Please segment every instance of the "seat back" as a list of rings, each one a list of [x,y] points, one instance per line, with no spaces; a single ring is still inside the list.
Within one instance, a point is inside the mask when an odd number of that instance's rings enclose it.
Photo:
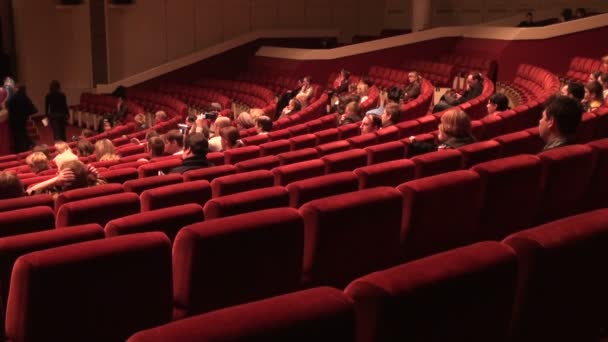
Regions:
[[[198,204],[202,206],[211,198],[211,187],[208,181],[204,180],[194,181],[174,184],[159,187],[143,191],[140,196],[141,208],[141,212],[154,210],[169,207],[192,203]]]
[[[231,174],[237,173],[237,168],[233,165],[227,164],[229,165],[223,165],[206,168],[198,169],[185,172],[182,176],[185,182],[197,180],[206,180],[210,182],[215,178]]]
[[[320,158],[281,166],[279,166],[271,170],[275,178],[275,185],[285,186],[293,182],[324,175],[325,173],[325,164]]]
[[[117,194],[109,195],[100,197],[81,200],[67,203],[61,207],[57,213],[55,221],[56,228],[62,227],[86,224],[89,223],[97,223],[103,226],[112,219],[134,214],[140,212],[140,205],[139,196],[134,193],[129,192]]]
[[[270,187],[274,185],[274,175],[269,170],[257,170],[255,171],[245,172],[216,178],[211,182],[212,194],[214,198],[266,187]]]
[[[11,210],[28,208],[38,206],[46,206],[50,208],[54,208],[54,200],[52,195],[46,194],[42,194],[38,195],[30,196],[16,198],[6,199],[0,200],[0,212],[11,211]]]
[[[462,154],[459,150],[448,149],[446,150],[441,150],[420,155],[413,158],[412,159],[415,165],[415,177],[418,178],[427,177],[451,171],[462,169]]]
[[[120,193],[124,192],[123,188],[121,184],[105,184],[101,185],[78,189],[71,190],[60,193],[57,197],[55,201],[55,211],[56,213],[63,204],[84,199],[98,197],[107,195]]]
[[[0,237],[4,237],[47,230],[55,228],[55,222],[54,213],[51,208],[44,206],[37,206],[35,207],[12,210],[13,211],[0,212]]]
[[[293,182],[287,185],[286,188],[289,193],[291,207],[298,208],[308,202],[317,199],[329,196],[350,192],[357,191],[358,187],[358,180],[356,175],[351,172],[341,172],[338,173],[315,177]]]
[[[286,189],[280,186],[276,186],[241,192],[236,194],[228,195],[209,200],[204,207],[205,219],[208,220],[266,209],[285,207],[289,207],[289,195]]]
[[[415,179],[415,163],[408,159],[400,159],[371,165],[358,168],[353,171],[357,176],[359,180],[359,189],[365,189],[380,186],[388,186],[395,187],[403,183]]]
[[[139,194],[146,190],[168,185],[175,184],[183,182],[183,177],[179,174],[167,174],[169,175],[156,176],[152,176],[128,181],[123,184],[123,188],[125,192],[131,192]]]

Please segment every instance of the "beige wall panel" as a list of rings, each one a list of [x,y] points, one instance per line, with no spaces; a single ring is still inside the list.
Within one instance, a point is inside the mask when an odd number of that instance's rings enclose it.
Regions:
[[[195,24],[196,44],[196,49],[202,49],[211,45],[221,42],[223,38],[223,19],[222,0],[196,0],[196,6],[195,11],[197,20]]]
[[[378,35],[384,26],[385,4],[386,0],[376,0],[374,1],[360,1],[359,4],[359,33],[363,35]]]
[[[306,17],[305,13],[306,1],[278,1],[278,14],[279,16],[278,27],[285,28],[302,28],[306,26]]]
[[[280,0],[251,0],[251,25],[253,30],[262,29],[266,29],[278,26],[279,15],[278,12],[278,4]]]
[[[197,19],[195,9],[195,0],[171,0],[166,2],[167,34],[167,40],[168,56],[169,60],[181,57],[196,51],[195,26]]]
[[[249,0],[222,0],[223,12],[222,11],[224,40],[230,39],[250,31],[251,27],[250,23],[251,19]]]
[[[384,24],[383,28],[394,29],[410,29],[412,24],[412,0],[387,0],[385,8]]]
[[[332,13],[333,9],[329,0],[308,0],[306,5],[304,8],[304,13],[306,21],[306,26],[313,29],[318,28],[327,28],[332,26]]]

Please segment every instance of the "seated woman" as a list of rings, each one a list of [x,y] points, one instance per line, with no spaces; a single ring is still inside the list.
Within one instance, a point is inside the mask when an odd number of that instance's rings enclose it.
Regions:
[[[4,171],[0,171],[0,200],[4,199],[8,199],[22,197],[26,195],[23,185],[18,177],[15,173],[11,172]]]
[[[590,82],[585,85],[585,96],[582,102],[584,110],[588,112],[592,112],[596,110],[603,105],[603,89],[599,82],[595,81],[596,82]]]
[[[97,161],[108,161],[119,160],[120,156],[116,153],[115,148],[112,142],[108,139],[101,139],[96,142],[94,146],[95,147],[94,151]]]
[[[77,144],[77,148],[76,152],[79,157],[83,157],[92,155],[94,151],[94,147],[92,143],[89,141],[85,139],[80,139]]]
[[[283,118],[296,113],[296,112],[300,111],[302,106],[298,100],[294,98],[290,100],[287,106],[283,109],[279,118]]]
[[[221,138],[222,150],[225,151],[243,146],[243,142],[240,139],[239,131],[235,127],[229,126],[231,127],[226,127],[221,129],[220,134]]]
[[[350,80],[350,73],[347,69],[342,69],[332,84],[332,88],[328,90],[329,93],[334,95],[338,95],[342,93],[347,92]]]
[[[413,136],[409,138],[410,142],[409,151],[412,156],[439,150],[449,149],[453,149],[476,142],[475,138],[472,134],[472,129],[471,120],[465,112],[458,108],[454,108],[445,112],[441,117],[441,121],[438,127],[438,144],[432,143],[417,142]]]
[[[26,157],[26,163],[30,168],[33,173],[38,174],[41,172],[49,169],[49,161],[47,157],[44,153],[40,152],[34,152]]]
[[[237,129],[241,130],[243,129],[247,129],[251,128],[255,126],[255,122],[252,117],[248,112],[241,112],[238,116],[236,120],[236,125]]]
[[[138,113],[140,114],[135,115],[133,121],[134,119],[135,127],[135,131],[141,131],[147,129],[148,127],[146,124],[146,118],[144,114],[142,113]]]
[[[55,196],[62,192],[75,189],[88,187],[102,184],[106,184],[106,181],[101,177],[96,169],[90,165],[86,165],[76,159],[63,163],[57,176],[37,184],[32,185],[27,191],[28,194],[38,194],[47,193],[55,195]]]
[[[159,124],[159,123],[167,121],[167,115],[164,111],[160,110],[156,112],[154,118],[154,124]]]
[[[487,116],[491,116],[496,115],[500,113],[509,109],[509,101],[507,97],[502,93],[497,92],[490,96],[487,105]]]

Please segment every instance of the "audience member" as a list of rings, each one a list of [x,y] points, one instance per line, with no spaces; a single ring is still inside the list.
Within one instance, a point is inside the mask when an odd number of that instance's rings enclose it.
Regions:
[[[287,117],[288,116],[300,111],[302,106],[298,100],[294,98],[290,100],[288,105],[284,108],[279,118]]]
[[[328,92],[333,95],[338,95],[340,94],[348,91],[348,87],[350,82],[350,72],[345,69],[342,69],[332,84],[332,88]]]
[[[49,91],[45,97],[45,113],[49,120],[53,133],[54,141],[66,141],[66,124],[68,119],[69,113],[66,96],[61,90],[60,84],[56,79],[50,82]]]
[[[306,76],[302,79],[301,83],[301,87],[299,91],[295,97],[300,103],[302,108],[304,108],[309,105],[309,100],[311,99],[314,94],[314,88],[312,84],[311,83],[312,79],[311,76]]]
[[[497,92],[490,96],[487,105],[487,116],[498,114],[509,109],[509,101],[507,97],[502,93]]]
[[[250,109],[249,113],[254,123],[257,122],[257,119],[262,116],[264,116],[266,115],[263,109],[259,108],[253,108],[251,109]]]
[[[550,98],[545,105],[545,109],[539,122],[539,132],[541,137],[545,142],[544,151],[570,144],[573,140],[573,137],[582,118],[583,110],[579,102],[570,97],[557,95]]]
[[[215,152],[222,151],[222,146],[220,132],[222,128],[231,126],[231,122],[229,118],[225,117],[218,117],[214,123],[214,132],[212,136],[208,142],[210,152]]]
[[[340,116],[339,124],[340,126],[358,122],[362,120],[359,107],[359,103],[355,101],[352,101],[346,105],[344,113]]]
[[[225,151],[244,146],[240,138],[239,132],[237,128],[231,126],[221,129],[220,133],[222,146],[222,150]]]
[[[149,160],[153,160],[164,156],[165,154],[165,145],[163,139],[159,136],[153,136],[147,140],[146,148],[148,153],[149,153]]]
[[[155,113],[154,120],[154,124],[158,124],[167,120],[167,115],[164,111],[160,110],[156,112]]]
[[[588,78],[588,82],[594,82],[598,81],[599,76],[600,78],[601,73],[600,71],[596,71],[591,73],[590,74]]]
[[[433,112],[438,112],[457,105],[461,104],[474,98],[482,94],[483,88],[483,76],[479,73],[472,73],[467,76],[466,84],[467,82],[467,88],[463,94],[460,94],[454,91],[447,92],[435,106]]]
[[[135,131],[141,131],[147,129],[148,127],[146,123],[146,118],[144,114],[142,113],[138,113],[140,114],[135,115],[133,119],[135,124]]]
[[[401,98],[404,102],[407,102],[416,99],[420,95],[421,91],[421,77],[417,71],[410,71],[408,74],[408,85],[404,88],[403,95]]]
[[[476,142],[475,138],[472,134],[472,127],[470,118],[465,112],[458,108],[454,108],[445,112],[441,117],[438,127],[438,135],[437,139],[439,144],[417,142],[413,136],[409,138],[410,142],[409,151],[412,156],[434,151],[446,149],[453,149]]]
[[[25,85],[20,85],[12,96],[9,97],[5,104],[6,108],[8,111],[9,124],[13,138],[13,145],[15,152],[22,152],[26,151],[31,147],[32,143],[27,133],[26,123],[30,116],[38,111],[29,97]]]
[[[561,22],[565,22],[569,21],[573,19],[573,14],[571,9],[569,8],[564,8],[561,13],[560,16],[560,20]]]
[[[272,131],[272,120],[267,116],[261,116],[257,119],[256,126],[256,130],[258,135],[263,135],[267,134]]]
[[[582,102],[585,111],[592,112],[596,110],[603,105],[603,89],[600,83],[596,81],[590,82],[585,85],[585,96]]]
[[[94,152],[97,161],[112,161],[119,160],[120,156],[116,152],[115,148],[112,142],[108,139],[101,139],[96,142],[94,146]]]
[[[22,182],[14,172],[0,171],[0,200],[7,199],[22,197],[26,195]]]
[[[382,124],[382,121],[380,117],[380,116],[373,114],[367,114],[363,119],[361,122],[360,129],[362,136],[363,134],[372,133],[377,131],[381,128]]]
[[[399,104],[404,95],[404,93],[402,89],[398,87],[392,87],[386,92],[382,92],[380,95],[380,100],[379,107],[368,111],[366,114],[374,114],[379,116],[384,113],[385,106],[391,103]]]
[[[585,90],[583,86],[579,83],[575,82],[569,82],[563,86],[560,91],[561,96],[566,96],[571,97],[575,99],[580,102],[584,99],[585,94]]]
[[[89,129],[83,129],[81,132],[80,138],[89,138],[95,136],[96,134],[93,130]]]
[[[602,85],[603,89],[603,97],[605,102],[608,101],[608,72],[605,72],[600,75],[598,82]]]
[[[386,106],[384,111],[381,116],[382,126],[382,128],[390,126],[399,123],[401,120],[401,111],[398,104],[394,103],[391,103]]]
[[[241,112],[238,116],[236,120],[236,127],[239,129],[247,129],[251,128],[255,126],[255,122],[250,114],[246,112]]]
[[[165,155],[181,155],[183,152],[184,142],[184,138],[182,134],[179,130],[174,129],[169,131],[163,135],[163,138],[165,146]]]
[[[185,149],[182,158],[183,158],[182,165],[174,168],[169,173],[183,173],[187,171],[213,166],[214,165],[207,160],[208,146],[208,142],[204,135],[200,133],[195,133],[188,136],[185,141]]]
[[[48,160],[51,160],[51,156],[48,145],[44,144],[40,144],[38,145],[37,145],[32,148],[32,152],[41,152],[46,156]]]
[[[107,118],[105,118],[101,120],[101,124],[98,129],[98,133],[102,133],[111,131],[113,127],[112,124],[111,120]]]
[[[602,65],[600,67],[600,71],[604,73],[608,73],[608,55],[606,55],[601,58]]]
[[[48,180],[32,185],[27,191],[28,194],[36,194],[47,193],[52,194],[56,197],[60,193],[65,191],[99,185],[106,184],[106,181],[100,176],[98,171],[92,166],[83,164],[83,163],[77,160],[70,160],[61,165],[58,175]]]
[[[57,141],[54,146],[57,152],[57,154],[53,160],[55,163],[58,169],[60,169],[63,163],[73,160],[78,160],[78,158],[72,151],[67,143],[62,141]]]
[[[79,157],[83,157],[92,155],[94,152],[94,148],[93,144],[89,141],[85,139],[82,139],[78,141],[77,146],[77,154]]]
[[[359,103],[361,104],[367,100],[368,99],[369,89],[369,85],[362,80],[357,84],[356,90],[356,94],[359,98]]]
[[[47,157],[44,153],[40,152],[34,152],[27,156],[25,162],[30,168],[33,173],[38,174],[41,172],[49,169],[49,161]]]

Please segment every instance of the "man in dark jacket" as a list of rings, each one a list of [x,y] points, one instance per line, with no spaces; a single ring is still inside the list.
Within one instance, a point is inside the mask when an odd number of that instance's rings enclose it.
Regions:
[[[208,152],[208,142],[203,133],[195,133],[190,135],[186,138],[182,164],[181,166],[176,167],[169,172],[172,173],[183,173],[187,171],[213,166],[213,164],[208,161],[206,157]]]
[[[37,110],[33,103],[27,94],[25,85],[21,85],[17,89],[16,93],[7,101],[6,106],[9,113],[9,123],[13,135],[15,152],[23,152],[28,150],[32,144],[27,134],[26,124],[29,117],[33,114],[37,113]]]
[[[433,113],[441,111],[457,105],[461,104],[481,95],[483,91],[483,78],[481,74],[477,73],[472,73],[467,76],[467,89],[462,95],[458,93],[453,92],[449,92],[445,94],[442,98],[435,106],[433,110]]]

